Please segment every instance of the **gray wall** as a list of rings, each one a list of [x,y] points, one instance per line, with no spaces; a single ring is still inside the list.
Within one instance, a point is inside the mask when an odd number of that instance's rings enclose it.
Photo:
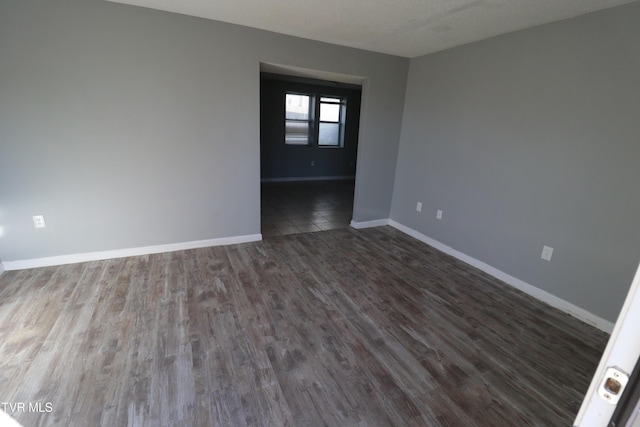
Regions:
[[[261,179],[303,179],[318,177],[355,177],[357,154],[361,92],[360,88],[342,87],[334,85],[322,86],[315,84],[304,83],[301,79],[289,80],[283,77],[272,77],[268,74],[263,74],[261,79],[260,98],[261,111],[260,116],[260,139]],[[346,115],[343,147],[320,147],[314,144],[307,146],[284,144],[285,98],[287,92],[314,93],[322,95],[332,95],[346,98]]]
[[[261,61],[365,77],[363,111],[354,217],[358,220],[389,217],[408,63],[406,59],[351,49],[201,19],[96,0],[0,0],[0,202],[0,258],[7,261],[260,233],[259,146],[259,74]],[[48,228],[35,231],[30,216],[44,213]]]
[[[640,258],[640,166],[640,3],[629,5],[515,33],[412,60],[410,66],[391,218],[458,250],[611,321],[615,321]],[[551,263],[540,259],[543,244],[555,249]],[[436,209],[443,209],[443,220],[436,220]],[[422,213],[416,212],[416,201],[423,201]]]

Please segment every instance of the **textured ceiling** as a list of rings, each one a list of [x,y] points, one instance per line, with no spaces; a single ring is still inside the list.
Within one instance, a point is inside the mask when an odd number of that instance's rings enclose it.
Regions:
[[[602,9],[632,2],[637,0],[108,0],[117,2],[212,19],[330,43],[407,57],[413,57],[484,39],[501,34],[575,16]]]

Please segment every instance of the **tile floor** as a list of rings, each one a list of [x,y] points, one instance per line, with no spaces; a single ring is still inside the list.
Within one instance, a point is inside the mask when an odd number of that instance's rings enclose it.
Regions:
[[[262,232],[263,237],[266,237],[344,228],[348,227],[352,218],[354,187],[354,180],[342,180],[338,181],[318,181],[275,183],[262,183],[262,204],[261,208]]]

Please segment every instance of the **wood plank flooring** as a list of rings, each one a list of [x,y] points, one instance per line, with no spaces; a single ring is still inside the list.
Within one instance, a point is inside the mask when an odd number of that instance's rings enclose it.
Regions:
[[[4,273],[0,278],[0,402],[51,405],[51,411],[6,411],[25,426],[526,426],[570,426],[605,346],[607,335],[525,295],[464,264],[387,226],[363,230],[344,229],[269,238],[261,242]]]

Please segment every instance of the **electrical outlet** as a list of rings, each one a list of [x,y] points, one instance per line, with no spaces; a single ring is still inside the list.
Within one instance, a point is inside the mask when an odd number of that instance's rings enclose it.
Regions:
[[[33,218],[34,227],[37,228],[45,228],[46,226],[45,222],[44,217],[43,215],[34,215]]]
[[[552,256],[553,252],[553,248],[547,246],[543,246],[542,255],[541,253],[541,258],[548,261],[551,261]]]
[[[441,210],[437,210],[436,218],[439,220],[441,220],[443,215],[443,211]]]
[[[312,168],[313,167],[315,166],[315,161],[312,160],[310,164],[311,164]]]
[[[417,212],[421,212],[422,210],[422,202],[417,202],[416,209]]]

